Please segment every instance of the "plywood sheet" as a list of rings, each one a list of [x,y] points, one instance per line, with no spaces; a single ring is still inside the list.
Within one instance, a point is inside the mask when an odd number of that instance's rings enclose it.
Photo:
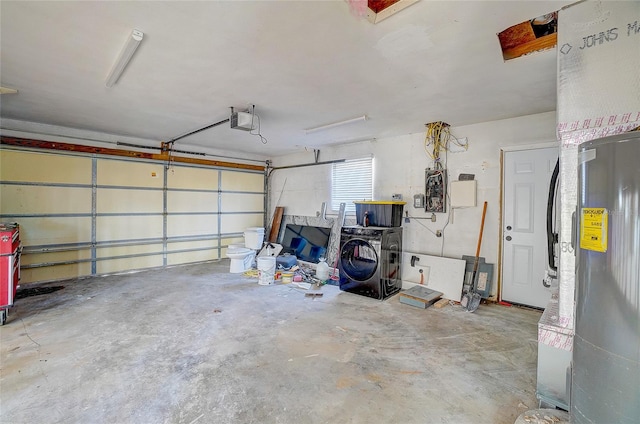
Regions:
[[[221,232],[227,233],[244,232],[247,227],[263,227],[263,213],[258,214],[249,214],[227,215],[221,215]]]
[[[163,207],[163,192],[158,190],[143,190],[121,189],[97,189],[96,207],[98,213],[131,213],[135,212],[140,213],[162,213]]]
[[[96,232],[97,241],[125,240],[134,239],[161,238],[163,234],[163,220],[162,216],[104,216],[100,216],[96,218],[97,227]]]
[[[223,212],[245,212],[249,211],[262,212],[264,208],[264,196],[261,194],[251,194],[229,193],[222,193],[221,204]]]
[[[24,246],[87,242],[91,241],[91,217],[72,217],[70,218],[32,218],[6,219],[9,221],[18,221],[20,225],[20,232],[21,240]]]
[[[206,215],[171,215],[167,217],[167,232],[169,237],[182,236],[192,236],[210,234],[217,234],[218,229],[217,226],[218,217],[214,214],[208,214]]]
[[[106,274],[131,270],[158,267],[163,266],[163,260],[162,255],[158,255],[154,256],[145,256],[132,258],[98,261],[96,269],[98,274]]]
[[[202,192],[167,191],[167,209],[169,213],[178,212],[217,212],[218,208],[218,193]]]
[[[427,288],[438,291],[443,293],[443,297],[455,301],[460,301],[466,265],[466,261],[459,259],[446,258],[415,253],[407,252],[403,252],[402,263],[402,276],[403,288],[407,289],[420,283],[420,270],[422,269],[424,277],[424,284]],[[411,266],[411,258],[413,255],[418,257],[414,267]]]
[[[260,173],[253,173],[233,171],[228,171],[221,171],[221,186],[222,190],[235,191],[260,192],[264,192],[264,175]]]
[[[91,188],[51,187],[12,185],[2,185],[0,188],[0,212],[3,214],[47,214],[70,213],[91,213]]]
[[[74,184],[91,184],[92,170],[91,158],[87,158],[54,154],[0,150],[0,179],[6,181],[39,182]]]
[[[162,188],[163,184],[163,165],[121,160],[99,159],[97,165],[97,181],[98,185],[106,185],[129,186]]]
[[[171,166],[168,171],[167,180],[167,184],[169,188],[198,189],[203,189],[218,190],[218,170],[191,167],[175,166]]]

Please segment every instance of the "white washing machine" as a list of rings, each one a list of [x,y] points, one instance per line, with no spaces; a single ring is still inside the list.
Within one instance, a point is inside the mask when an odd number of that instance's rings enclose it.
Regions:
[[[343,227],[341,233],[338,266],[340,274],[339,286],[341,290],[381,300],[385,299],[399,292],[402,286],[401,273],[402,249],[402,227],[370,227],[354,226],[352,227]]]

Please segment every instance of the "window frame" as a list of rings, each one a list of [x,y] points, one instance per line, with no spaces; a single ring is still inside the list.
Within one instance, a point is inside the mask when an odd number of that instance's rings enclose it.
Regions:
[[[332,164],[331,175],[331,210],[336,212],[339,211],[340,203],[345,203],[345,213],[356,214],[354,200],[372,200],[374,191],[374,159],[372,155],[369,156],[345,160],[344,162],[337,162]],[[363,178],[369,177],[368,185]],[[359,169],[364,165],[366,169]]]

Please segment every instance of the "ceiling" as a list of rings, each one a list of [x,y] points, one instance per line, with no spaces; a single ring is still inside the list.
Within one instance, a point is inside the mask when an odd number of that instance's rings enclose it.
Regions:
[[[555,110],[556,104],[556,49],[540,52],[505,62],[502,57],[497,33],[517,23],[551,12],[572,2],[564,1],[436,1],[422,0],[374,25],[343,1],[216,1],[40,2],[3,0],[0,4],[1,26],[1,86],[19,90],[17,94],[1,95],[2,129],[12,129],[19,120],[139,138],[152,146],[228,118],[232,106],[241,111],[254,104],[264,139],[222,124],[175,142],[176,149],[207,152],[224,151],[269,158],[304,149],[320,149],[326,145],[423,132],[427,122],[445,121],[453,127]],[[107,89],[105,79],[133,28],[145,33],[141,44],[119,81]],[[362,116],[368,119],[307,134],[306,129]]]

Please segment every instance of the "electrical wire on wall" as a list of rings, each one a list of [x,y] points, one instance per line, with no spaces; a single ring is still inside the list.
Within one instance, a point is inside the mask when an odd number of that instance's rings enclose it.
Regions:
[[[268,140],[264,137],[261,135],[260,126],[260,118],[255,112],[255,105],[252,105],[252,111],[251,128],[252,128],[249,133],[252,135],[259,136],[262,143],[263,144],[267,144]],[[254,119],[257,119],[257,132],[254,132]]]
[[[446,205],[450,203],[450,197],[448,192],[447,165],[447,157],[449,152],[465,152],[468,148],[468,142],[466,139],[460,140],[451,133],[451,127],[448,123],[440,121],[425,124],[426,130],[424,145],[425,152],[433,162],[433,168],[426,169],[425,188],[425,211],[434,213],[447,213],[446,221],[441,229],[435,233],[425,225],[417,222],[437,237],[441,237],[441,243],[440,256],[444,256],[445,234],[445,230],[451,221],[452,217],[452,208],[447,209]],[[455,145],[457,148],[452,149]]]
[[[456,145],[464,151],[468,150],[468,141],[463,142],[452,134],[451,135],[450,125],[442,121],[438,121],[426,124],[426,133],[424,143],[425,152],[434,162],[434,169],[439,170],[446,168],[446,156],[447,152],[451,151],[451,145]],[[444,165],[440,154],[445,152]]]
[[[443,169],[440,156],[441,152],[446,152],[447,147],[450,137],[451,137],[449,124],[441,121],[426,124],[427,129],[426,132],[424,144],[425,151],[434,162],[434,169]]]
[[[452,209],[451,207],[447,213],[446,220],[444,224],[440,230],[435,231],[430,228],[426,225],[419,221],[422,220],[429,220],[433,221],[435,219],[431,217],[418,217],[409,215],[408,211],[404,213],[406,214],[405,222],[409,223],[411,219],[415,219],[417,223],[429,232],[434,236],[441,239],[440,253],[440,257],[444,257],[445,234],[445,230],[451,221],[452,213]],[[449,202],[450,202],[450,197],[448,193],[446,195]]]
[[[452,214],[453,212],[453,208],[449,208],[447,215],[446,221],[443,226],[441,230],[441,237],[442,239],[441,244],[441,248],[440,257],[444,257],[445,234],[445,230],[451,221]],[[449,205],[451,201],[450,197],[449,190],[447,190],[446,196],[449,203]]]

